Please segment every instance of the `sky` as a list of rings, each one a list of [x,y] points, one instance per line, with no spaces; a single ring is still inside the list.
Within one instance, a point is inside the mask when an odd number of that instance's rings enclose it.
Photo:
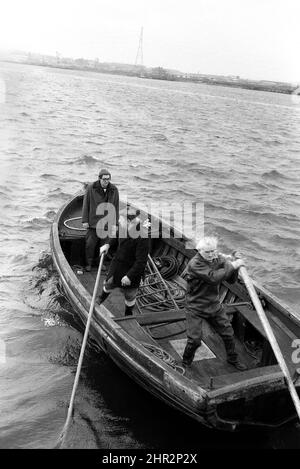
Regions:
[[[0,0],[0,50],[15,49],[53,55],[58,52],[63,56],[92,59],[99,58],[99,62],[108,62],[135,63],[138,47],[141,27],[143,27],[143,47],[144,65],[148,67],[160,66],[187,72],[226,75],[237,75],[243,78],[262,79],[300,83],[300,62],[299,58],[300,30],[299,26],[300,8],[300,0]]]

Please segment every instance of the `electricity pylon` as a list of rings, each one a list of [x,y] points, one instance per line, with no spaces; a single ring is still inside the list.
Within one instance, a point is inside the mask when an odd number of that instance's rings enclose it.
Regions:
[[[142,26],[139,41],[139,43],[136,57],[135,61],[135,65],[142,65],[143,67],[143,28]]]

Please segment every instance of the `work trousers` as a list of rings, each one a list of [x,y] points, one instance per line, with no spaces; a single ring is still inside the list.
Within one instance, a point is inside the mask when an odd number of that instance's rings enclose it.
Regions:
[[[105,244],[106,240],[104,239],[99,238],[97,235],[96,229],[92,228],[89,228],[86,235],[85,242],[86,262],[86,264],[91,266],[92,265],[95,253],[95,250],[99,242],[99,248],[104,244]]]
[[[189,349],[197,349],[201,344],[203,332],[203,319],[208,321],[222,338],[225,346],[228,358],[234,360],[236,359],[237,355],[235,351],[234,332],[224,307],[221,305],[219,310],[214,313],[207,313],[199,311],[190,310],[186,309],[187,329],[187,345],[189,345]]]
[[[105,281],[103,289],[105,293],[110,293],[113,289],[118,288],[120,288],[124,295],[125,299],[125,305],[129,307],[133,307],[135,305],[138,288],[134,287],[120,287],[114,283],[113,277],[110,277],[109,279]]]

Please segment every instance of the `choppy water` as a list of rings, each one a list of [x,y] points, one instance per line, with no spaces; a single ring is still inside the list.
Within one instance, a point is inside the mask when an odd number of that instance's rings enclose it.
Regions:
[[[0,257],[0,345],[6,349],[6,361],[0,355],[0,448],[49,448],[54,445],[64,423],[80,345],[81,336],[72,322],[72,315],[59,292],[49,256],[49,231],[55,212],[68,197],[81,189],[83,182],[94,180],[101,166],[109,168],[122,194],[128,193],[133,201],[204,201],[206,229],[218,234],[224,251],[237,247],[246,254],[249,270],[254,277],[300,314],[300,250],[299,246],[300,228],[300,156],[299,107],[286,95],[210,86],[149,80],[1,63],[0,75],[5,85],[5,102],[0,103],[1,196],[2,218]],[[211,432],[175,413],[152,398],[120,372],[104,354],[96,355],[90,350],[77,394],[75,420],[68,443],[69,447],[128,448],[183,448],[271,447],[278,448],[299,447],[299,433],[294,427],[262,435],[249,433],[230,435]]]

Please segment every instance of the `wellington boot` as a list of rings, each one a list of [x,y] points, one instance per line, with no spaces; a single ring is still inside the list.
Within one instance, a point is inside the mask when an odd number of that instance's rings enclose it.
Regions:
[[[247,365],[243,364],[238,358],[236,358],[233,360],[229,358],[227,360],[228,364],[229,363],[235,367],[236,369],[240,371],[244,371],[248,369]]]
[[[200,345],[198,345],[187,342],[183,355],[183,358],[182,363],[183,367],[187,367],[191,365],[193,361],[195,354],[195,353],[197,349]]]
[[[125,316],[128,316],[133,315],[133,306],[129,306],[125,305]]]

